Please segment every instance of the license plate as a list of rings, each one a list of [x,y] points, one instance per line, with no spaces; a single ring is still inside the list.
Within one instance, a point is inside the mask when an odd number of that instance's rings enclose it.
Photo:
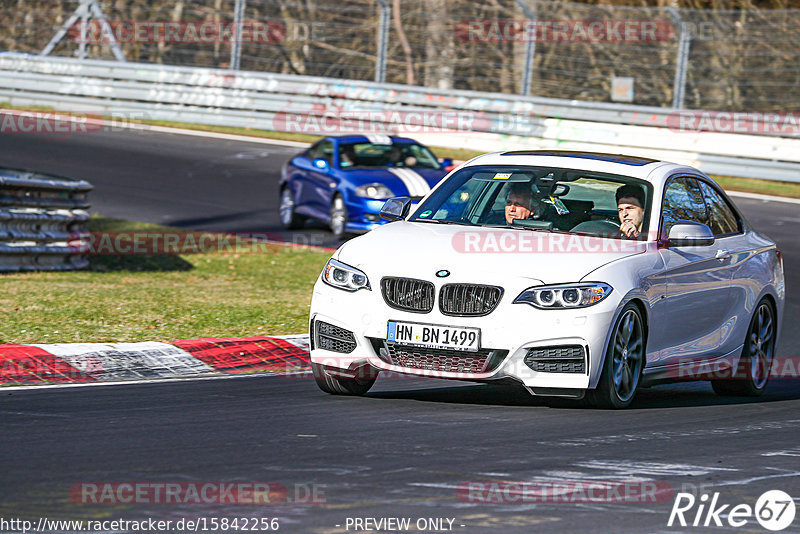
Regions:
[[[387,340],[403,344],[416,346],[474,352],[480,349],[480,328],[456,327],[393,321],[388,321]]]

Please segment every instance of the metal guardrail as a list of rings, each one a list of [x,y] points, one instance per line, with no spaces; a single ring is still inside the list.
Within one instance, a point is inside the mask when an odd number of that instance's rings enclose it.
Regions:
[[[0,71],[5,71],[10,75],[0,81],[0,95],[11,97],[14,91],[26,91],[93,97],[118,101],[126,100],[213,106],[230,109],[242,109],[243,104],[250,104],[252,110],[286,111],[288,96],[292,96],[290,109],[300,111],[303,107],[336,102],[346,109],[380,109],[383,105],[432,107],[529,117],[533,119],[547,117],[636,125],[666,127],[674,110],[663,108],[500,94],[458,90],[442,90],[397,84],[379,84],[364,81],[201,68],[60,58],[43,58],[28,55],[4,54],[0,56]],[[271,95],[276,103],[272,106],[268,105]],[[110,83],[116,91],[107,91]],[[49,82],[52,87],[38,85]]]
[[[89,207],[88,196],[93,187],[86,181],[50,176],[16,169],[0,169],[0,271],[54,271],[80,269],[89,265],[85,254],[86,246],[80,237],[85,230],[84,225],[90,216],[85,210]]]
[[[789,132],[784,138],[776,135],[722,133],[711,131],[674,131],[675,111],[663,108],[461,91],[325,78],[146,64],[52,58],[0,53],[0,100],[16,105],[45,105],[61,110],[99,113],[105,115],[286,131],[288,126],[279,119],[288,112],[301,116],[377,111],[384,113],[394,111],[440,112],[444,110],[469,113],[476,119],[469,131],[451,131],[426,137],[405,129],[410,135],[440,146],[466,147],[465,138],[472,138],[479,150],[499,150],[508,147],[554,147],[623,152],[656,157],[694,165],[709,173],[800,182],[800,139],[797,132]],[[396,125],[376,124],[389,129]]]

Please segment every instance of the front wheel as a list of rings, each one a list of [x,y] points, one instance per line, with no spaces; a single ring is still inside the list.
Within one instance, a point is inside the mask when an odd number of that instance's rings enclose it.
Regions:
[[[330,228],[335,237],[340,239],[344,237],[346,233],[347,213],[346,207],[342,197],[337,194],[333,199],[330,211]]]
[[[618,409],[627,407],[631,404],[636,393],[641,376],[644,361],[645,349],[645,340],[643,322],[637,307],[630,302],[623,309],[612,330],[600,379],[596,390],[592,392],[592,399],[596,405],[605,408]]]
[[[312,372],[318,387],[323,391],[330,394],[339,395],[361,396],[367,393],[377,379],[377,373],[370,372],[362,373],[358,372],[356,377],[352,378],[334,378],[327,373],[322,365],[311,362]],[[366,375],[361,378],[361,374]]]
[[[301,227],[306,220],[295,212],[296,205],[290,186],[286,186],[281,190],[279,210],[279,213],[282,225],[287,229],[296,229]]]
[[[776,322],[773,310],[768,301],[762,300],[757,307],[752,317],[745,341],[743,351],[733,376],[729,379],[712,380],[712,386],[717,395],[728,396],[760,396],[766,388],[774,355],[775,344]]]

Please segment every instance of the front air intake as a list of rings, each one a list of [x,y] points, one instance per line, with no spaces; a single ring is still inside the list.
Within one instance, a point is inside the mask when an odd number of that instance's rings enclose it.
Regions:
[[[315,321],[315,347],[317,348],[340,353],[350,353],[354,351],[356,347],[356,342],[353,333],[343,328],[321,321]]]
[[[524,359],[525,364],[534,371],[552,373],[568,373],[581,374],[586,372],[586,360],[584,347],[576,345],[574,346],[548,347],[541,347],[529,348]]]

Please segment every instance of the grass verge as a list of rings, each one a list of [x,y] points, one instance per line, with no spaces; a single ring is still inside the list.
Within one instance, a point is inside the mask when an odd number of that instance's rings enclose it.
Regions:
[[[749,178],[744,178],[713,175],[712,176],[725,190],[745,192],[795,198],[800,198],[800,183],[782,182]]]
[[[218,126],[158,120],[138,120],[133,122],[157,126],[240,135],[270,139],[284,140],[309,143],[317,141],[322,136],[298,133],[236,127]],[[758,179],[711,175],[724,189],[729,190],[796,198],[800,198],[800,183],[773,181]],[[431,146],[437,156],[449,158],[456,160],[468,160],[485,152],[473,150]],[[11,106],[4,102],[0,102],[0,109],[9,109],[33,111],[57,111],[50,107],[40,106],[27,106],[23,107]],[[112,117],[103,117],[110,120]]]
[[[90,271],[54,273],[2,274],[4,290],[0,296],[0,343],[39,343],[165,341],[190,338],[293,334],[306,331],[312,286],[331,253],[322,250],[261,243],[226,251],[181,255],[90,256]],[[89,222],[89,231],[96,232],[169,232],[170,228],[96,217]]]

